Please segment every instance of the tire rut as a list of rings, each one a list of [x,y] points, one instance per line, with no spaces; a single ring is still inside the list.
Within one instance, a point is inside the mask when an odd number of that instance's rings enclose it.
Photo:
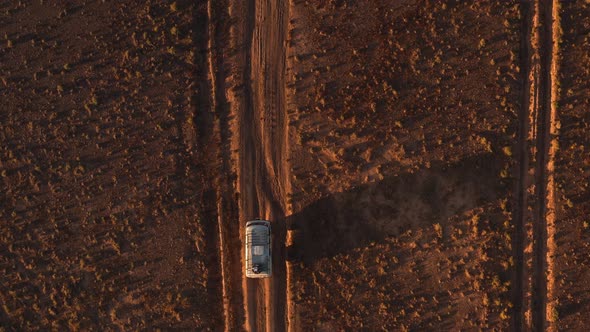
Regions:
[[[513,237],[513,253],[515,266],[512,295],[513,308],[512,321],[512,331],[522,331],[524,322],[523,321],[525,310],[528,306],[526,298],[528,274],[529,272],[526,266],[526,258],[525,249],[530,241],[526,228],[527,224],[529,199],[528,194],[528,177],[529,161],[531,157],[528,141],[532,139],[533,133],[529,131],[533,128],[531,119],[534,119],[535,104],[533,99],[535,82],[532,78],[536,76],[533,71],[531,58],[534,54],[531,38],[534,23],[533,19],[535,10],[530,3],[521,3],[521,11],[523,19],[521,31],[523,37],[521,43],[521,68],[526,76],[523,85],[522,105],[519,114],[519,132],[517,145],[518,159],[518,182],[516,190],[516,203],[514,213],[514,219],[515,229]]]
[[[514,274],[512,327],[516,331],[553,329],[548,319],[551,307],[552,297],[548,285],[553,285],[553,278],[551,261],[553,242],[554,206],[553,159],[556,148],[552,142],[557,133],[555,124],[556,110],[555,104],[557,94],[556,90],[557,68],[555,61],[556,55],[556,25],[558,21],[554,0],[537,0],[531,3],[523,3],[523,41],[521,58],[526,78],[523,93],[523,103],[519,118],[519,128],[518,149],[519,153],[518,184],[516,191],[515,225],[513,253],[516,265]],[[532,246],[532,252],[527,250]]]
[[[238,208],[234,198],[232,159],[231,147],[232,133],[230,122],[232,117],[231,110],[226,99],[225,46],[227,45],[228,25],[227,0],[209,0],[207,4],[208,20],[208,47],[207,58],[209,74],[208,79],[210,87],[210,111],[213,122],[198,123],[203,130],[214,130],[211,144],[217,147],[217,152],[201,154],[201,160],[213,160],[217,163],[218,167],[209,170],[205,176],[212,174],[217,192],[217,230],[218,234],[221,270],[225,331],[235,331],[243,325],[244,309],[244,299],[241,290],[241,270],[240,251],[241,245],[239,239],[240,226],[238,222]],[[203,150],[208,146],[201,146]]]
[[[555,208],[554,195],[554,158],[556,147],[553,143],[553,138],[557,135],[555,123],[556,119],[557,73],[556,57],[557,53],[557,27],[559,23],[556,0],[541,0],[540,5],[541,35],[540,84],[539,88],[540,100],[538,117],[537,162],[537,174],[536,185],[538,202],[534,224],[534,233],[535,243],[534,250],[533,321],[533,330],[554,330],[553,319],[550,315],[553,299],[548,286],[553,284],[553,270],[550,259],[553,255],[553,248],[547,245],[553,242],[553,229]]]

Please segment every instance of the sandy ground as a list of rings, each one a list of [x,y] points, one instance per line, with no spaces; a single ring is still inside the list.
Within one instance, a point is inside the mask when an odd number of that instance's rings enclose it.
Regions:
[[[590,42],[588,38],[590,27],[590,5],[586,2],[562,2],[560,6],[562,32],[559,61],[560,65],[559,88],[557,111],[559,133],[556,137],[558,144],[555,160],[556,202],[555,227],[555,255],[553,259],[555,266],[555,308],[548,317],[556,321],[557,330],[584,330],[590,323],[590,318],[586,313],[590,307],[590,292],[587,281],[590,277],[589,261],[590,225],[590,206],[589,183],[590,159],[587,150],[590,143],[590,115],[588,111],[590,104]]]
[[[363,330],[582,330],[587,323],[588,273],[588,125],[590,3],[551,0],[495,2],[372,0],[287,0],[127,1],[116,2],[0,1],[0,227],[0,330],[189,330],[312,331]],[[273,278],[247,281],[243,273],[243,226],[255,217],[271,220],[273,228]]]
[[[368,1],[323,3],[296,2],[291,10],[291,44],[289,82],[294,108],[290,116],[297,141],[292,153],[294,214],[290,225],[298,235],[292,248],[294,264],[292,288],[296,330],[385,329],[433,329],[508,328],[510,315],[511,245],[514,180],[511,175],[516,164],[511,151],[516,149],[521,88],[519,72],[520,26],[518,5],[440,4],[425,2]]]
[[[84,5],[73,2],[1,1],[0,23],[2,43],[0,50],[0,174],[0,268],[2,275],[0,286],[0,326],[7,331],[38,330],[69,330],[210,329],[223,324],[217,235],[215,186],[202,176],[213,171],[205,158],[215,147],[204,132],[196,128],[210,121],[202,112],[207,104],[197,104],[203,68],[201,58],[207,51],[206,38],[195,32],[206,24],[206,6],[178,3],[175,7],[158,1],[88,2]]]

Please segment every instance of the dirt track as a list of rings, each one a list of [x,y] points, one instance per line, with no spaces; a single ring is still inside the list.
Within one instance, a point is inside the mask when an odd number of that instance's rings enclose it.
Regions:
[[[554,262],[555,250],[556,192],[557,188],[555,184],[555,158],[558,148],[558,129],[557,110],[559,90],[559,67],[558,62],[559,52],[559,42],[561,38],[561,27],[559,9],[559,2],[555,0],[547,0],[541,3],[543,21],[543,46],[544,54],[542,58],[543,92],[543,111],[539,119],[539,133],[540,137],[538,149],[539,155],[539,174],[537,186],[539,198],[537,244],[536,282],[537,296],[537,317],[533,324],[533,328],[555,331],[557,322],[553,314],[557,309],[554,290],[555,280],[555,269]]]
[[[514,307],[513,314],[513,328],[518,331],[531,329],[538,330],[552,329],[547,320],[552,310],[552,297],[549,285],[553,285],[553,267],[551,263],[555,204],[554,200],[553,161],[555,150],[552,141],[556,134],[555,121],[556,88],[557,72],[555,61],[557,38],[555,34],[559,19],[553,1],[536,1],[530,4],[523,4],[523,35],[525,36],[523,48],[523,69],[527,78],[523,91],[523,105],[520,112],[519,143],[519,183],[516,195],[518,204],[515,214],[515,237],[513,242],[515,269],[513,296]]]
[[[289,209],[285,199],[289,194],[288,140],[287,123],[285,104],[285,84],[284,79],[286,50],[285,45],[286,3],[279,1],[256,1],[252,0],[239,7],[247,13],[242,27],[245,56],[244,63],[243,83],[244,87],[243,103],[235,109],[236,119],[234,133],[238,133],[238,185],[241,228],[249,220],[259,217],[272,221],[273,233],[273,275],[272,279],[256,280],[245,280],[242,285],[245,296],[246,328],[253,331],[285,331],[286,297],[285,244],[285,214]]]
[[[241,196],[241,220],[246,221],[255,217],[261,217],[272,221],[273,233],[273,278],[264,280],[248,280],[246,294],[248,299],[246,313],[250,331],[285,331],[286,292],[285,251],[285,214],[288,210],[286,199],[289,193],[288,140],[284,80],[286,51],[285,36],[286,19],[288,15],[286,3],[282,1],[257,1],[251,0],[248,12],[254,15],[248,18],[249,30],[252,34],[249,58],[250,73],[245,81],[251,104],[246,105],[245,113],[240,123],[240,157],[244,159],[240,164],[241,170],[239,174],[240,192],[249,193]]]
[[[512,325],[515,331],[522,330],[526,312],[530,302],[530,283],[528,279],[530,266],[527,266],[530,254],[525,253],[525,249],[531,243],[530,234],[530,226],[527,222],[530,218],[529,206],[530,200],[528,196],[529,178],[529,165],[532,153],[529,147],[535,136],[534,122],[536,106],[538,102],[536,95],[536,79],[538,75],[538,47],[533,47],[533,35],[537,25],[536,17],[537,7],[532,3],[524,3],[521,10],[522,22],[522,35],[526,37],[521,40],[521,67],[527,79],[523,80],[524,84],[522,91],[522,106],[519,111],[518,164],[518,186],[515,191],[516,205],[514,215],[515,228],[513,242],[513,252],[515,263],[512,294],[512,300],[514,304],[512,319]]]

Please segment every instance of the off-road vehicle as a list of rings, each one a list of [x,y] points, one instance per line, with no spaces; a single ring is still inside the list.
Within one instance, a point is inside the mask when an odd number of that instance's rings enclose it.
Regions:
[[[245,239],[245,268],[246,276],[250,278],[263,278],[270,277],[272,273],[271,234],[271,226],[269,221],[257,219],[257,220],[248,221],[246,224]]]

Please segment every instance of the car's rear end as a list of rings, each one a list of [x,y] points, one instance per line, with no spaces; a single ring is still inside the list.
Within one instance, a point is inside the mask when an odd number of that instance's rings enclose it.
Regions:
[[[271,238],[271,227],[269,221],[261,220],[253,220],[246,223],[245,254],[245,264],[246,276],[250,278],[263,278],[270,277],[272,273]]]

